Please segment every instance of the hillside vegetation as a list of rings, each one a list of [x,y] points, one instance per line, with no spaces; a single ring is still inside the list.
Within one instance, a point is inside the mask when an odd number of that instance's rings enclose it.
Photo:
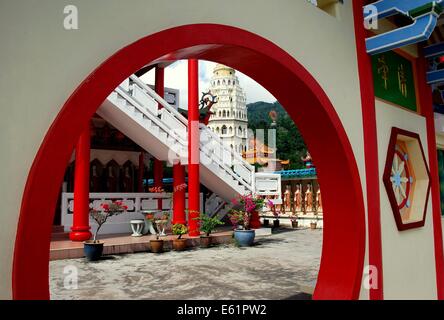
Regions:
[[[261,102],[256,102],[247,105],[249,128],[254,131],[257,129],[265,129],[265,143],[267,144],[268,139],[267,135],[272,123],[269,113],[273,110],[277,112],[276,129],[276,137],[277,157],[283,160],[290,159],[290,169],[298,169],[304,167],[301,157],[304,157],[307,149],[300,133],[293,121],[278,102],[273,103]]]

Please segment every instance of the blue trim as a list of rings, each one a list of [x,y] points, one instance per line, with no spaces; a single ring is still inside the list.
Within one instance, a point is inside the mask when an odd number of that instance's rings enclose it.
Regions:
[[[172,184],[173,182],[173,178],[163,178],[162,181],[163,184]],[[148,185],[149,186],[154,184],[154,179],[144,179],[144,185]],[[187,176],[185,179],[185,182],[189,181],[188,180]]]
[[[367,52],[372,55],[388,51],[408,45],[417,43],[428,39],[436,26],[438,16],[432,13],[417,18],[413,23],[405,27],[401,28],[366,39]]]
[[[422,6],[433,2],[429,0],[381,0],[374,3],[364,6],[364,13],[365,17],[369,16],[372,11],[370,10],[372,6],[376,7],[377,11],[378,19],[385,18],[399,13],[404,15],[408,15],[408,12]],[[441,0],[440,0],[434,2],[441,3],[443,1]]]
[[[281,175],[281,178],[297,178],[312,177],[316,177],[317,174],[316,169],[317,168],[310,168],[308,169],[286,170],[275,172],[276,173]]]
[[[444,55],[444,42],[443,42],[428,46],[423,49],[423,53],[425,58],[433,58],[439,56]]]
[[[434,84],[442,82],[444,82],[444,69],[439,69],[441,70],[431,71],[427,72],[427,83],[430,84]]]

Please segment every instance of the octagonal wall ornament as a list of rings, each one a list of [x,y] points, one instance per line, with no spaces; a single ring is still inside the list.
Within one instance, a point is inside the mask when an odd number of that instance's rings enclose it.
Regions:
[[[421,141],[420,136],[416,133],[393,127],[388,148],[383,180],[398,230],[401,231],[424,226],[431,185],[430,184],[430,174]]]

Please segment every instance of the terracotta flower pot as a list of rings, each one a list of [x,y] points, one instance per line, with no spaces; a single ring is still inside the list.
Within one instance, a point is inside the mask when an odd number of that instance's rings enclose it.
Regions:
[[[159,253],[163,252],[163,250],[164,240],[150,240],[150,246],[151,252],[155,253]]]
[[[173,242],[173,249],[176,251],[182,251],[186,249],[187,245],[187,240],[185,239],[174,239]]]
[[[310,223],[310,227],[312,230],[316,229],[317,225],[317,223],[316,222],[312,222]]]
[[[212,237],[210,236],[201,236],[200,239],[200,246],[203,248],[207,248],[211,246],[212,241]]]

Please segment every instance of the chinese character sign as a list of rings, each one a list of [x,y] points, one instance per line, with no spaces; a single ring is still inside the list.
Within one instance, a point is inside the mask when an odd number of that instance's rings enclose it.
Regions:
[[[375,95],[375,96],[413,111],[417,111],[417,107],[414,76],[412,62],[400,55],[392,51],[390,51],[372,56],[372,61]]]

